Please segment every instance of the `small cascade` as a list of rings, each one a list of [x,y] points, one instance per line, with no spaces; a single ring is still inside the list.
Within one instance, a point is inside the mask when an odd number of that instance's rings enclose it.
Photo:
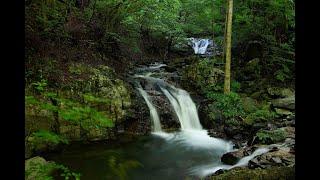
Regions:
[[[204,39],[190,38],[192,45],[193,51],[194,49],[194,54],[199,54],[203,55],[207,53],[207,49],[209,45],[213,45],[213,42],[208,39]]]
[[[196,107],[189,94],[184,90],[176,88],[172,86],[168,86],[171,88],[165,89],[164,87],[160,87],[162,91],[169,100],[174,109],[177,116],[181,125],[181,129],[184,130],[202,130],[202,127],[199,120],[197,111]]]
[[[147,104],[147,105],[149,109],[151,118],[153,125],[153,132],[160,132],[162,131],[160,122],[157,110],[156,109],[149,99],[149,97],[146,91],[145,91],[141,88],[137,88]]]
[[[261,155],[270,151],[271,150],[267,147],[263,147],[265,148],[259,148],[256,150],[250,155],[246,156],[242,158],[234,165],[224,165],[226,164],[216,165],[202,166],[194,168],[191,170],[191,174],[196,175],[200,177],[204,177],[213,174],[219,170],[229,170],[236,167],[242,167],[247,166],[249,161],[253,159],[255,157]]]

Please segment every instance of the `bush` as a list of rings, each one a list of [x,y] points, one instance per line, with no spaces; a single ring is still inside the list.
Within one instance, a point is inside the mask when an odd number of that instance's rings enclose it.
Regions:
[[[257,132],[256,137],[258,142],[265,144],[270,144],[280,142],[285,140],[286,136],[285,131],[280,129],[276,129],[278,130],[269,131],[265,130],[261,130]]]
[[[235,92],[239,91],[239,90],[241,86],[241,84],[239,82],[235,81],[231,81],[231,85],[230,83],[231,89],[234,93]]]
[[[213,93],[208,93],[207,96],[210,99],[214,101],[214,105],[222,114],[224,118],[229,119],[233,119],[239,116],[244,115],[244,111],[240,97],[237,93],[231,92],[229,94]]]
[[[262,109],[260,109],[256,111],[247,115],[245,119],[245,123],[249,124],[253,124],[255,122],[267,121],[271,119],[276,117],[276,114],[273,112],[268,110]]]

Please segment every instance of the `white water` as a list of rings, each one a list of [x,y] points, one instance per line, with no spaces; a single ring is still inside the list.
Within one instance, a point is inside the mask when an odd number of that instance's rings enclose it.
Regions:
[[[212,158],[211,163],[195,167],[190,169],[190,173],[199,177],[204,177],[214,173],[220,169],[224,169],[228,170],[234,168],[234,167],[247,166],[248,162],[255,157],[269,151],[269,148],[259,148],[250,155],[242,158],[234,166],[223,164],[220,160],[223,154],[233,151],[233,143],[218,138],[210,137],[206,130],[202,129],[199,119],[195,103],[192,100],[188,92],[184,90],[175,87],[165,82],[163,79],[151,77],[147,75],[136,75],[134,77],[143,78],[156,85],[159,86],[164,95],[168,98],[177,116],[181,126],[181,131],[171,133],[167,133],[161,130],[161,125],[157,111],[149,99],[148,94],[142,88],[138,88],[139,92],[144,98],[149,108],[152,121],[154,125],[152,134],[160,137],[166,140],[167,143],[173,147],[181,147],[186,150],[190,150],[194,149],[203,151],[205,153],[214,153],[216,158]],[[165,66],[162,64],[160,65],[152,66],[151,69]],[[202,49],[199,51],[204,54],[205,50]],[[199,52],[198,48],[197,52]]]
[[[149,99],[147,92],[142,89],[143,88],[138,88],[138,89],[140,93],[143,97],[145,101],[146,102],[149,109],[151,118],[153,123],[153,132],[160,132],[162,131],[160,122],[158,114],[156,109]]]
[[[197,54],[205,54],[208,46],[209,44],[209,39],[202,39],[190,38],[191,42],[192,42],[192,46],[194,50],[194,53]]]
[[[247,156],[246,156],[241,159],[234,165],[224,165],[226,164],[216,165],[217,164],[212,165],[202,166],[194,168],[191,170],[191,174],[196,175],[200,177],[204,177],[214,173],[217,171],[222,169],[229,170],[236,167],[242,167],[247,166],[249,161],[255,157],[259,155],[261,155],[268,152],[269,150],[269,148],[258,148],[258,149],[254,151],[251,155]]]
[[[199,120],[197,111],[196,107],[189,94],[184,90],[176,88],[170,85],[170,89],[166,89],[162,87],[160,87],[163,92],[167,98],[168,98],[174,109],[181,125],[181,129],[184,130],[202,130],[202,127]]]

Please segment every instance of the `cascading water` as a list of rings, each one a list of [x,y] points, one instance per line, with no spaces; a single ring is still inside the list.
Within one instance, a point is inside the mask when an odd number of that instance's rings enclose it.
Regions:
[[[250,160],[256,156],[269,151],[269,147],[263,148],[259,148],[250,155],[242,158],[233,166],[221,163],[221,157],[226,153],[235,150],[232,143],[219,138],[209,136],[207,131],[203,129],[199,120],[196,107],[189,94],[185,90],[175,87],[170,81],[174,75],[163,71],[164,64],[157,64],[147,67],[141,67],[137,69],[138,73],[134,76],[137,84],[137,91],[143,98],[150,111],[150,116],[152,127],[152,132],[150,136],[138,137],[122,146],[119,145],[117,140],[115,144],[109,143],[86,145],[79,147],[77,145],[60,155],[51,158],[53,161],[68,165],[79,172],[81,172],[81,179],[87,180],[104,178],[107,175],[114,176],[118,175],[118,171],[114,173],[114,167],[129,165],[133,163],[141,164],[141,166],[120,173],[127,173],[128,179],[133,180],[150,179],[154,180],[199,179],[214,173],[220,169],[229,169],[241,166],[246,166]],[[171,123],[175,126],[180,123],[181,130],[173,132],[166,132],[165,127],[171,128],[170,124],[163,124],[175,120],[179,123]],[[171,112],[173,115],[174,119],[169,118]],[[127,136],[124,141],[128,141]],[[115,177],[108,179],[117,179]]]
[[[204,39],[190,38],[192,44],[192,48],[193,48],[195,54],[199,54],[203,55],[206,54],[208,46],[210,46],[208,45],[213,43],[208,39]]]
[[[145,91],[141,88],[137,88],[140,93],[144,99],[149,109],[151,117],[151,119],[153,123],[153,132],[160,132],[162,131],[160,122],[159,117],[159,116],[156,109],[152,103],[150,102],[147,92]]]
[[[269,148],[264,148],[258,149],[250,155],[242,158],[238,163],[232,166],[221,163],[220,159],[223,154],[228,152],[233,151],[233,145],[232,143],[218,138],[210,137],[206,130],[202,129],[199,119],[195,103],[192,100],[188,92],[182,89],[177,88],[160,78],[152,77],[150,71],[154,71],[164,66],[162,63],[157,65],[154,65],[149,68],[149,72],[146,72],[147,75],[140,75],[142,74],[135,75],[135,77],[144,79],[150,83],[152,87],[158,91],[161,91],[169,101],[173,108],[177,116],[181,126],[181,131],[179,132],[168,133],[161,131],[160,119],[154,106],[150,100],[147,93],[142,88],[138,88],[139,92],[144,98],[150,110],[151,117],[154,127],[153,134],[165,139],[167,148],[174,148],[201,152],[204,156],[208,155],[212,156],[205,164],[192,167],[188,170],[189,174],[199,177],[203,177],[214,173],[220,169],[229,169],[241,166],[246,166],[250,160],[256,156],[269,151]],[[195,47],[195,53],[205,53],[205,50],[208,44],[208,41],[199,41],[197,47]],[[143,69],[148,71],[148,68]],[[214,154],[210,153],[214,152]]]
[[[216,171],[226,169],[224,170],[229,170],[236,167],[242,167],[247,166],[249,161],[255,157],[259,155],[263,154],[269,151],[269,148],[267,147],[263,148],[259,148],[256,150],[250,155],[246,156],[241,159],[234,165],[230,165],[220,164],[221,165],[216,164],[204,166],[200,166],[195,168],[192,168],[191,173],[200,177],[204,177],[215,173]]]
[[[199,120],[197,111],[196,107],[189,94],[184,90],[176,88],[172,86],[170,86],[170,90],[160,87],[161,89],[172,105],[177,115],[181,125],[181,129],[184,130],[202,130],[202,127]]]

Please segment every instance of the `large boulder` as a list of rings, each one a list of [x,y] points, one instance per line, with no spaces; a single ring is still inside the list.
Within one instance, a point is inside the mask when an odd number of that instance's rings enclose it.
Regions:
[[[250,168],[269,168],[275,166],[288,166],[293,167],[295,164],[295,155],[292,153],[291,152],[289,148],[280,148],[282,149],[277,149],[279,150],[269,152],[256,157],[249,161],[248,166]]]
[[[85,64],[74,63],[67,67],[69,71],[63,75],[65,80],[61,84],[61,89],[53,90],[58,92],[58,98],[65,99],[72,102],[77,102],[85,107],[89,107],[98,112],[115,124],[119,124],[126,120],[131,106],[131,88],[122,80],[117,77],[113,69],[102,65],[93,67]],[[72,121],[65,121],[60,114],[56,116],[49,110],[45,110],[33,105],[26,105],[26,135],[41,129],[49,131],[59,131],[60,134],[70,140],[100,140],[109,139],[112,135],[114,130],[108,126],[103,127],[92,123],[84,128],[77,123]],[[52,102],[45,98],[41,97],[41,101],[48,101],[43,103],[51,104]],[[31,93],[33,92],[27,90],[26,94],[37,96]],[[66,107],[65,103],[60,103],[60,108]],[[59,128],[52,129],[57,124],[59,124]]]
[[[210,176],[212,177],[207,177],[206,180],[257,180],[255,179],[264,180],[280,180],[278,179],[285,180],[290,180],[295,179],[295,168],[291,167],[270,167],[272,168],[262,169],[255,169],[239,168],[235,168],[218,175]]]
[[[276,113],[277,114],[281,116],[286,116],[293,115],[293,111],[292,113],[290,110],[278,108],[274,108],[274,109]]]
[[[295,96],[291,96],[289,97],[278,99],[276,99],[271,101],[273,107],[276,108],[280,108],[290,110],[295,110]]]
[[[250,152],[249,148],[241,148],[241,149],[234,151],[226,153],[221,157],[221,162],[222,162],[229,165],[235,165],[239,160],[245,156],[247,156]]]
[[[291,89],[287,88],[272,87],[268,87],[270,88],[267,88],[267,91],[270,96],[280,98],[278,97],[283,98],[294,96],[294,92]]]
[[[259,77],[260,73],[260,68],[259,63],[260,65],[260,60],[259,58],[255,58],[247,62],[243,70],[242,69],[242,74],[241,78],[244,80],[253,80]]]
[[[30,159],[26,160],[25,161],[25,178],[26,180],[45,179],[49,178],[55,169],[53,165],[55,163],[46,161],[45,159],[39,156],[37,156]]]
[[[190,55],[194,54],[194,52],[190,43],[190,39],[186,38],[179,38],[175,40],[173,46],[171,47],[171,51],[175,53],[177,53],[183,55]]]

